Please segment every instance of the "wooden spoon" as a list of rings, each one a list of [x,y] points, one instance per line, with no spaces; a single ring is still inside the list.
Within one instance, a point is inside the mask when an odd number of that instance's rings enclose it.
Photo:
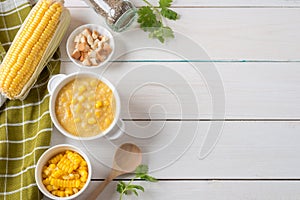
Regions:
[[[139,147],[133,144],[129,143],[125,143],[120,146],[117,150],[114,156],[113,166],[111,171],[109,175],[100,185],[100,186],[95,189],[91,194],[88,199],[95,200],[97,197],[105,188],[112,180],[121,175],[133,172],[141,163],[142,159],[142,155],[141,151]]]

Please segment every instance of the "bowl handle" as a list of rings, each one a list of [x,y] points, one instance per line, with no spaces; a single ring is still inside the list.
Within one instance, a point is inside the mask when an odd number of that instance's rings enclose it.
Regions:
[[[125,122],[124,124],[123,120],[119,119],[115,126],[108,135],[109,136],[107,136],[109,140],[115,140],[119,138],[119,137],[123,135],[125,128]]]
[[[65,77],[67,76],[64,74],[58,74],[53,76],[52,76],[49,81],[47,87],[48,90],[50,94],[52,94],[54,90],[60,81]]]

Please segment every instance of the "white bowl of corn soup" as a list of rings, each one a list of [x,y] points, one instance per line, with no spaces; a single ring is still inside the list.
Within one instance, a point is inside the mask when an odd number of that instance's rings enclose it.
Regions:
[[[86,24],[76,28],[70,35],[67,40],[66,48],[69,58],[78,66],[82,68],[88,69],[93,68],[98,68],[105,65],[111,58],[115,50],[115,46],[114,39],[110,31],[103,27],[99,25],[95,24]]]
[[[64,144],[60,144],[52,147],[45,151],[39,159],[37,165],[35,169],[35,177],[37,185],[40,191],[47,197],[53,199],[67,200],[68,199],[74,199],[84,192],[88,186],[91,180],[92,170],[90,161],[86,154],[78,148],[72,145]]]
[[[120,99],[117,91],[113,85],[106,79],[100,75],[89,72],[77,72],[69,75],[60,74],[53,76],[48,83],[48,89],[51,95],[50,98],[50,115],[53,122],[56,127],[61,133],[70,138],[80,140],[93,140],[104,136],[111,133],[112,135],[119,119],[120,111]],[[120,136],[121,133],[115,134]]]

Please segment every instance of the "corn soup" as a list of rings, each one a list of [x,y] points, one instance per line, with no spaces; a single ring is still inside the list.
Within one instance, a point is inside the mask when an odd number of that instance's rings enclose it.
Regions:
[[[81,77],[74,80],[65,85],[59,92],[56,100],[55,109],[56,114],[58,121],[64,129],[75,136],[86,137],[94,136],[106,130],[110,126],[114,119],[115,109],[115,99],[112,91],[106,84],[99,80],[95,78],[85,77]]]

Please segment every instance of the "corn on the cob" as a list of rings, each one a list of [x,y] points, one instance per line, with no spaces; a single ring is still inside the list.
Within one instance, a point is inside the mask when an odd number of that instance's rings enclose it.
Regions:
[[[26,97],[31,87],[36,81],[37,77],[42,70],[46,62],[48,62],[61,42],[62,38],[70,23],[70,15],[68,10],[63,5],[63,0],[40,0],[29,14],[16,36],[0,67],[0,92],[9,99],[22,99]]]

